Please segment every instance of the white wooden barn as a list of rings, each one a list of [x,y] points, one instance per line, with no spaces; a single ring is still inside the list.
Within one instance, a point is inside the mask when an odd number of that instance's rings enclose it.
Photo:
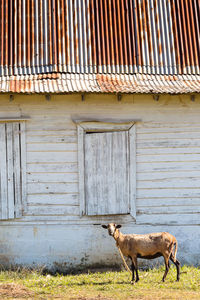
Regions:
[[[44,265],[49,269],[63,271],[82,267],[122,265],[113,239],[99,226],[110,222],[121,223],[123,233],[143,233],[168,231],[176,236],[179,244],[178,257],[182,263],[200,265],[200,86],[199,1],[195,0],[189,5],[178,9],[174,1],[148,2],[146,8],[136,0],[106,2],[103,7],[99,7],[99,0],[36,1],[32,7],[28,1],[15,1],[11,4],[2,0],[0,6],[0,153],[0,266],[18,265],[34,267]],[[184,26],[185,22],[192,25],[187,30]]]

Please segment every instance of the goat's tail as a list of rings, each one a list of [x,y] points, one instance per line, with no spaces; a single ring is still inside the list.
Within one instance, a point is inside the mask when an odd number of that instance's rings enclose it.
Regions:
[[[174,258],[174,261],[176,261],[176,256],[178,249],[178,243],[176,239],[174,243],[175,248],[174,251],[174,256],[173,254]]]

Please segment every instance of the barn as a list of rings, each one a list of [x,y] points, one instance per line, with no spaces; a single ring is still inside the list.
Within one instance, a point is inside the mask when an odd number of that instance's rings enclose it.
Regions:
[[[50,270],[66,270],[83,267],[119,265],[121,262],[113,241],[99,225],[111,222],[121,223],[123,233],[143,233],[169,231],[177,237],[179,244],[179,257],[182,263],[198,265],[200,261],[200,66],[200,2],[176,0],[111,0],[107,1],[99,0],[1,0],[0,5],[0,213],[0,266],[45,266]]]

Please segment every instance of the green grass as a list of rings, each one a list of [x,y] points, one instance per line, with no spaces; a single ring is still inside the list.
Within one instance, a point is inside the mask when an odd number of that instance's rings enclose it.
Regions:
[[[180,282],[176,282],[176,271],[174,267],[171,267],[165,283],[161,282],[164,271],[164,267],[147,271],[139,271],[140,281],[134,285],[130,285],[131,275],[126,272],[115,272],[93,273],[74,275],[58,275],[54,276],[48,275],[43,275],[38,271],[33,271],[23,270],[14,272],[10,271],[0,271],[0,299],[26,298],[31,299],[78,299],[83,300],[90,299],[200,299],[200,269],[198,268],[182,266],[181,271],[181,277]],[[10,294],[10,286],[12,286],[19,287],[18,294],[14,289],[14,294]],[[1,294],[1,287],[6,287],[8,291]],[[24,292],[23,287],[27,293]]]

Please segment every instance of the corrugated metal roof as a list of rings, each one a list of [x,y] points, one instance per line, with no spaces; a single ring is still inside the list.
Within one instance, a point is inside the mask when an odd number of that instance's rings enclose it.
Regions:
[[[174,94],[193,93],[195,92],[200,93],[200,75],[157,75],[137,74],[133,75],[119,74],[76,74],[65,74],[58,73],[56,74],[30,75],[12,76],[4,76],[0,77],[0,91],[7,93],[9,92],[14,93],[70,93],[79,92],[84,93],[84,92],[107,93],[167,93]]]
[[[198,92],[200,68],[200,0],[194,0],[0,0],[0,91],[8,91],[17,92],[45,90],[56,92],[67,92],[69,80],[75,86],[74,91],[93,91],[92,85],[96,92],[106,91],[135,92],[139,91],[144,92],[151,91],[158,92],[172,92]],[[36,88],[37,83],[42,86]],[[167,83],[162,83],[165,78]],[[80,84],[76,81],[80,79]],[[189,81],[191,85],[187,87]],[[83,84],[84,88],[79,88]],[[182,86],[183,90],[178,87]]]

